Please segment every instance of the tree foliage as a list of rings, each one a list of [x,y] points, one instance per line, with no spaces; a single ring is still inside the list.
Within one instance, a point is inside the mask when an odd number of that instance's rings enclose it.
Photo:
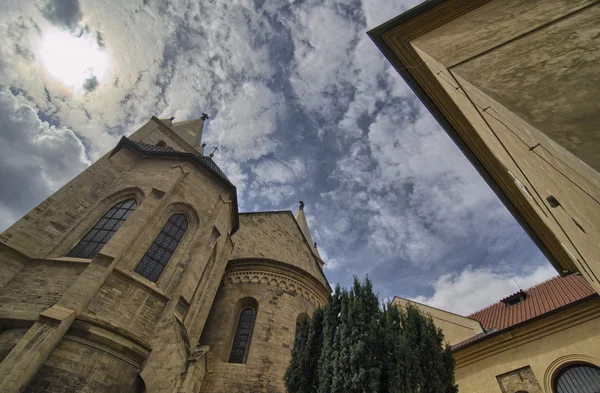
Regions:
[[[298,324],[291,362],[284,378],[288,393],[454,393],[458,392],[454,377],[454,363],[449,347],[444,345],[442,331],[435,327],[431,318],[424,316],[414,305],[402,310],[390,303],[381,308],[377,295],[373,294],[372,283],[367,278],[363,284],[355,278],[353,287],[349,290],[336,287],[325,307],[316,311],[311,321],[305,321]]]

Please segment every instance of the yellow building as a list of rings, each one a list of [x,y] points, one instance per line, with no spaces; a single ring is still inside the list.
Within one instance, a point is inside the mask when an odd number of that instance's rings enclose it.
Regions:
[[[430,0],[370,31],[369,35],[537,244],[560,274],[580,272],[596,291],[600,292],[600,119],[600,105],[597,94],[600,83],[600,3],[596,0]]]
[[[205,392],[284,392],[283,376],[290,359],[297,320],[324,305],[331,290],[322,270],[323,263],[311,238],[302,206],[294,218],[291,212],[238,213],[236,189],[210,157],[203,155],[201,140],[204,117],[192,121],[175,123],[154,118],[129,137],[123,137],[116,147],[2,233],[0,239],[0,392],[95,392],[128,393],[147,392],[192,393]]]
[[[446,340],[452,347],[455,363],[455,374],[460,393],[596,393],[600,391],[600,297],[588,283],[579,274],[566,277],[556,277],[524,291],[517,292],[482,310],[465,317],[399,298],[394,298],[394,303],[404,308],[407,303],[413,303],[423,312],[431,316],[435,323],[444,333]]]

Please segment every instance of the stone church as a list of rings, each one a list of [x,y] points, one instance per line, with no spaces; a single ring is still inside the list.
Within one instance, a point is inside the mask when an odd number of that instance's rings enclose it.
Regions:
[[[205,117],[183,123],[153,118],[129,137],[123,137],[113,149],[0,235],[0,392],[109,392],[114,393],[155,392],[284,392],[283,376],[290,359],[297,322],[325,303],[331,289],[323,273],[323,262],[312,240],[302,206],[295,216],[289,211],[239,213],[235,186],[204,151],[201,141]]]

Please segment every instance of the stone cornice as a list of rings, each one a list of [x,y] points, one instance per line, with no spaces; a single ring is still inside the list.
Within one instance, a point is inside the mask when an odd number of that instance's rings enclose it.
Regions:
[[[261,258],[247,258],[229,261],[223,280],[223,285],[229,285],[243,283],[252,283],[270,285],[298,293],[317,306],[322,307],[327,303],[329,292],[327,288],[313,276],[301,269],[297,267],[284,262]]]
[[[463,349],[459,349],[453,352],[453,356],[456,362],[456,370],[478,361],[512,349],[567,329],[593,319],[600,317],[600,299],[596,294],[590,297],[586,298],[579,302],[561,310],[551,315],[546,315],[534,321],[528,321],[522,325],[512,329],[498,332],[498,334],[476,342]]]

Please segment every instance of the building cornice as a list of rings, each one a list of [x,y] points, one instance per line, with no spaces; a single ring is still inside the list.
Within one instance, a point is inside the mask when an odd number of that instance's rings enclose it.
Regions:
[[[533,319],[500,331],[492,333],[482,337],[475,341],[453,351],[453,356],[456,362],[456,369],[464,367],[481,360],[512,349],[591,320],[600,317],[600,298],[596,293],[587,297]]]
[[[290,264],[280,261],[262,258],[244,258],[229,261],[223,278],[223,285],[233,285],[243,283],[252,283],[270,285],[295,292],[299,294],[317,306],[322,307],[327,303],[330,290],[316,278],[304,270]]]

